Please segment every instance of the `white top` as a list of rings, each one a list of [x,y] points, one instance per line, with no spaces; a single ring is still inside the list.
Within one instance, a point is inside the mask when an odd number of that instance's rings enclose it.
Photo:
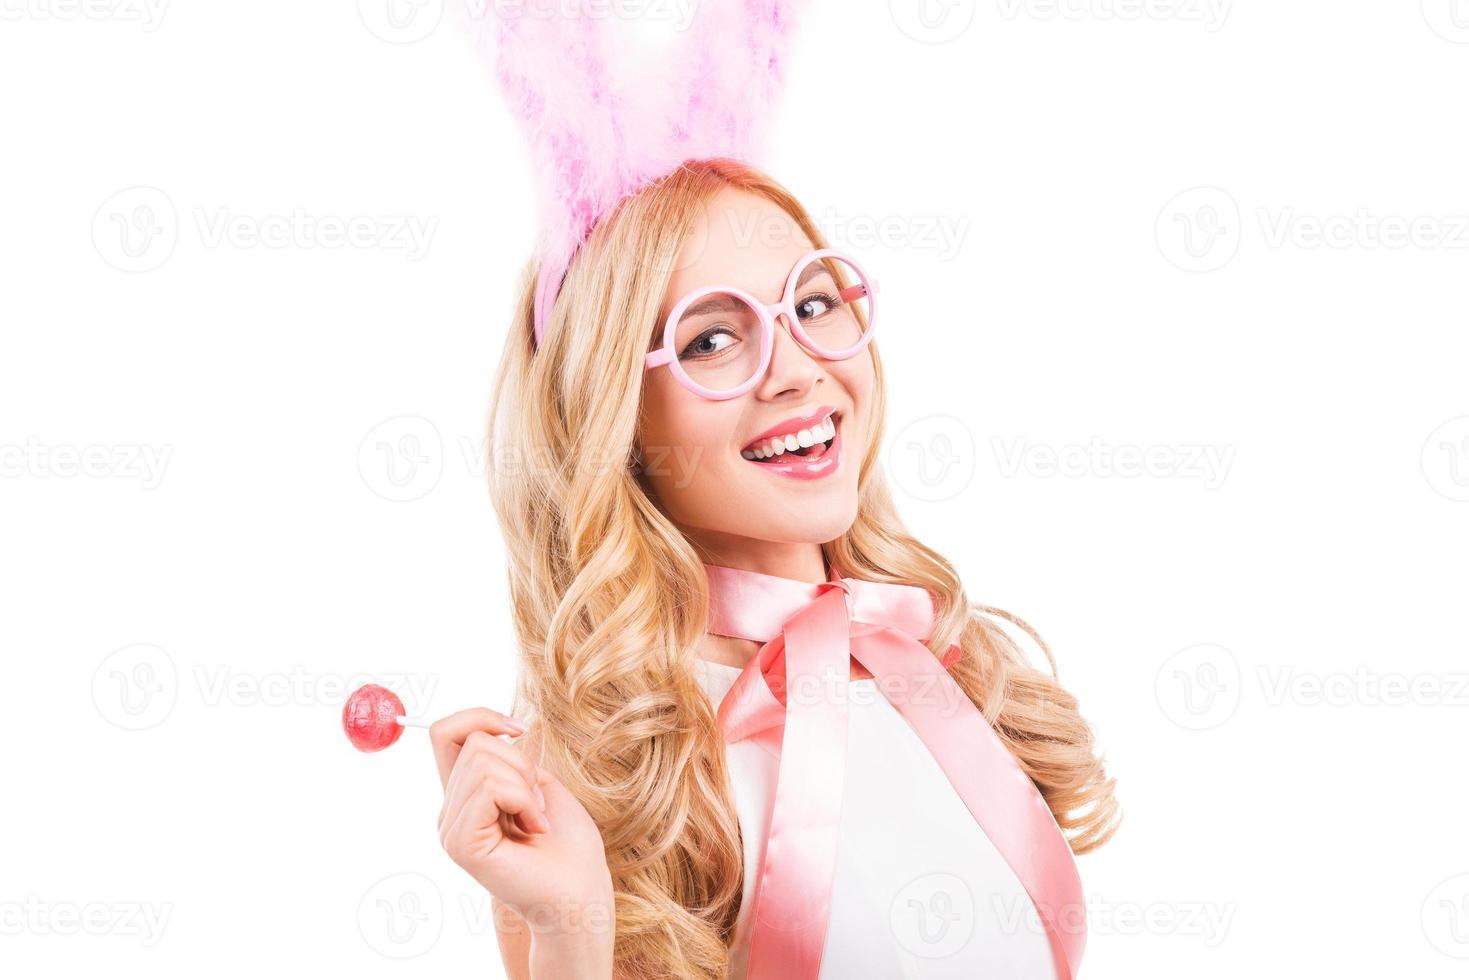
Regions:
[[[848,766],[828,929],[820,974],[822,980],[921,980],[994,978],[1008,980],[1055,980],[1057,971],[1044,926],[1020,882],[978,825],[930,752],[902,715],[882,695],[873,678],[849,681]],[[726,746],[726,758],[743,839],[745,868],[743,900],[732,945],[730,980],[744,980],[755,889],[768,828],[778,755],[753,739]],[[697,657],[695,671],[716,708],[742,671]]]

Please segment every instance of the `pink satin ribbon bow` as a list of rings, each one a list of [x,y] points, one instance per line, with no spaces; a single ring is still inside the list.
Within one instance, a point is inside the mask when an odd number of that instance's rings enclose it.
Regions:
[[[719,704],[718,720],[727,742],[762,738],[779,756],[779,769],[765,850],[755,894],[746,980],[817,980],[824,948],[836,862],[847,755],[846,689],[852,657],[876,678],[878,687],[925,744],[972,815],[1021,882],[1046,927],[1060,980],[1075,980],[1086,940],[1081,886],[1070,849],[1042,795],[982,715],[946,671],[962,653],[956,644],[940,660],[924,645],[933,627],[934,608],[930,594],[920,587],[832,576],[821,585],[706,563],[710,592],[707,631],[764,644]]]

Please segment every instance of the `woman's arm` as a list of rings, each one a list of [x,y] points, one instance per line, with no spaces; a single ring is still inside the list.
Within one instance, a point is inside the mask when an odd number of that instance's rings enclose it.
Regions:
[[[533,934],[527,923],[514,910],[492,898],[492,906],[498,941],[508,980],[614,980],[613,963],[613,929],[610,924],[605,931],[583,930],[558,933]]]
[[[492,897],[492,914],[507,980],[532,980],[530,963],[531,939],[527,925],[521,917],[507,906]]]
[[[613,980],[614,891],[600,832],[583,806],[550,770],[538,765],[539,744],[525,724],[488,708],[472,708],[441,718],[430,726],[430,740],[445,793],[439,816],[440,841],[448,854],[491,894],[499,942],[511,976],[519,980]],[[503,741],[501,735],[528,735],[520,744]]]

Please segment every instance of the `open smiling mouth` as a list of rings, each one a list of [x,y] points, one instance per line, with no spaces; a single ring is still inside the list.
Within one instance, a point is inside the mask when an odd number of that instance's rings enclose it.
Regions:
[[[762,439],[747,446],[739,452],[747,460],[767,466],[782,463],[792,463],[798,458],[808,461],[817,460],[830,452],[837,437],[837,430],[842,422],[842,412],[834,411],[826,419],[810,428]]]

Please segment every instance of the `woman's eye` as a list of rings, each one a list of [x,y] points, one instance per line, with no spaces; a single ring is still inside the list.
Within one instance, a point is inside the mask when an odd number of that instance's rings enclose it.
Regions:
[[[836,307],[837,303],[835,299],[825,294],[816,294],[807,297],[797,304],[797,313],[799,318],[803,320],[810,319],[824,315]]]
[[[728,348],[736,339],[732,333],[725,327],[714,327],[705,331],[691,341],[683,349],[680,353],[680,358],[691,358],[708,357]],[[729,342],[721,344],[715,344],[722,338]]]

